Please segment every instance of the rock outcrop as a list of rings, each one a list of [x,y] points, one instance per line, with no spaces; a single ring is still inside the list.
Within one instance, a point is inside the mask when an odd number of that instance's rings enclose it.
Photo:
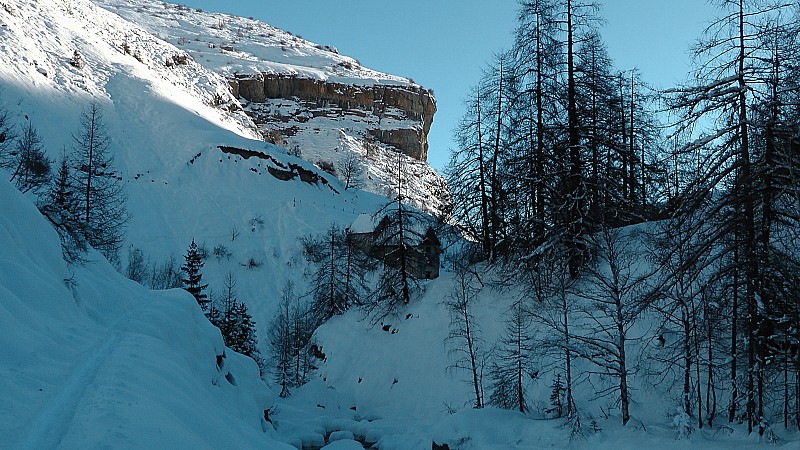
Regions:
[[[377,120],[361,121],[369,123],[363,136],[395,148],[418,161],[426,161],[428,149],[427,137],[436,111],[435,99],[430,91],[414,85],[378,84],[368,86],[345,84],[287,75],[259,74],[239,75],[229,81],[233,95],[255,104],[269,104],[282,99],[297,102],[297,106],[289,113],[278,108],[251,107],[247,109],[257,124],[263,125],[271,131],[278,129],[284,136],[290,136],[295,132],[293,122],[303,123],[317,117],[338,117],[351,116],[355,119],[363,119],[369,116]],[[275,124],[287,124],[281,128]]]

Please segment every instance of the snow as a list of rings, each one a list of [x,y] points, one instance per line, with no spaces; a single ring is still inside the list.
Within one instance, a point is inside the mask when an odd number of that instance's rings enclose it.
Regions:
[[[316,331],[315,341],[327,357],[319,368],[319,379],[294,392],[290,399],[277,399],[277,406],[289,416],[289,406],[311,408],[315,405],[325,406],[312,418],[305,417],[302,423],[316,423],[319,428],[335,421],[338,428],[364,437],[381,449],[430,449],[432,441],[460,449],[523,449],[558,448],[619,450],[645,448],[686,449],[738,449],[761,448],[757,436],[748,436],[744,426],[730,424],[719,418],[715,427],[699,430],[691,423],[691,434],[682,438],[680,430],[674,423],[678,395],[671,396],[669,386],[653,384],[644,376],[631,377],[633,405],[631,422],[623,428],[614,399],[597,398],[597,392],[606,388],[609,381],[581,379],[577,382],[575,395],[581,412],[582,432],[573,439],[567,419],[551,419],[541,412],[548,403],[553,374],[546,369],[553,361],[535,361],[542,371],[539,378],[528,383],[526,390],[533,411],[528,414],[491,408],[476,410],[470,406],[474,395],[467,371],[452,370],[447,341],[449,317],[442,303],[454,285],[453,274],[443,273],[441,278],[427,282],[424,294],[395,316],[375,325],[358,310],[333,318]],[[487,286],[481,291],[473,311],[484,342],[494,342],[503,331],[503,314],[521,293],[517,288],[493,288],[490,270],[483,275]],[[778,448],[798,448],[800,437],[796,431],[787,431],[780,428]],[[588,369],[584,362],[573,361],[576,373]],[[656,321],[646,317],[636,331]],[[639,355],[642,349],[633,343],[630,354]],[[599,431],[592,431],[594,421]]]
[[[354,440],[350,439],[344,440],[338,440],[327,445],[322,449],[331,450],[363,450],[363,446],[358,442]]]
[[[599,449],[658,448],[746,449],[764,447],[737,425],[696,430],[680,439],[674,392],[643,377],[633,378],[633,420],[622,428],[613,399],[595,397],[606,381],[582,379],[575,388],[585,432],[572,440],[568,422],[545,416],[554,361],[538,360],[543,372],[526,387],[534,408],[529,414],[493,409],[473,410],[468,373],[450,369],[447,340],[449,315],[442,303],[452,291],[455,276],[444,270],[438,279],[423,282],[424,291],[397,314],[378,321],[356,308],[317,329],[314,340],[327,356],[310,382],[282,400],[261,380],[255,362],[224,348],[219,331],[210,325],[191,296],[182,290],[150,291],[124,278],[95,251],[86,265],[69,265],[62,259],[57,235],[33,205],[33,199],[16,192],[0,170],[0,402],[0,448],[299,448],[304,445],[334,449],[360,448],[363,441],[385,449],[430,449],[432,441],[460,449],[595,448]],[[227,95],[224,75],[240,70],[294,70],[305,75],[384,83],[405,83],[403,79],[359,68],[330,68],[347,59],[257,22],[146,1],[102,1],[54,0],[47,2],[6,1],[0,11],[0,79],[4,106],[18,123],[29,121],[38,128],[50,156],[56,159],[77,128],[80,111],[93,100],[101,105],[120,177],[125,184],[132,217],[121,263],[124,268],[127,248],[138,247],[152,263],[183,254],[193,238],[210,250],[223,245],[231,256],[205,260],[204,281],[219,290],[227,273],[235,274],[241,297],[256,320],[262,352],[266,353],[265,331],[275,312],[283,285],[291,279],[302,292],[307,268],[296,238],[325,231],[333,222],[342,228],[379,209],[388,200],[364,191],[344,190],[341,183],[285,150],[258,140],[255,128],[241,110],[215,107],[214,94]],[[494,342],[503,330],[503,314],[524,292],[517,286],[501,287],[488,283],[478,297],[474,311],[485,342]],[[329,184],[277,179],[268,170],[294,165],[326,178]],[[352,136],[320,132],[324,148],[366,152]],[[776,428],[780,448],[798,448],[800,434]],[[184,52],[204,62],[166,67],[165,59]],[[238,29],[274,35],[261,44],[238,36]],[[86,58],[85,70],[68,65],[75,48]],[[219,145],[244,149],[260,155],[247,158],[220,150]],[[656,321],[647,317],[632,331],[640,335]],[[409,181],[425,179],[422,169],[407,168]],[[121,50],[126,39],[142,61]],[[226,24],[222,31],[211,27],[220,20]],[[271,59],[276,54],[287,59],[280,64]],[[219,50],[230,41],[235,51]],[[262,418],[269,408],[272,425]],[[591,432],[592,420],[603,431]],[[485,281],[497,276],[487,269]],[[222,368],[215,361],[224,353]]]
[[[242,112],[230,113],[207,104],[215,85],[228,92],[224,78],[194,63],[167,69],[158,57],[144,58],[146,65],[119,50],[127,36],[138,35],[135,46],[143,54],[168,55],[181,51],[87,0],[58,0],[54,2],[19,2],[12,15],[0,10],[0,46],[9,62],[1,66],[2,103],[18,124],[29,120],[38,130],[50,157],[57,161],[79,127],[79,115],[92,101],[101,105],[118,172],[124,183],[132,216],[127,229],[127,244],[121,254],[123,268],[130,248],[139,248],[152,263],[161,263],[172,255],[180,260],[192,238],[210,250],[222,245],[232,254],[228,259],[208,259],[203,273],[212,287],[220,284],[226,273],[233,272],[239,284],[242,300],[247,302],[261,333],[272,318],[282,286],[287,279],[303,282],[303,262],[298,251],[297,237],[327,228],[331,223],[347,226],[360,212],[377,210],[386,199],[359,191],[347,190],[333,177],[282,149],[255,139],[255,129]],[[311,184],[298,180],[282,181],[269,174],[268,169],[285,168],[291,164],[320,175],[331,184]],[[245,158],[220,151],[221,145],[259,152],[272,159]],[[67,63],[76,47],[88,64],[82,72]],[[51,76],[47,79],[33,69],[33,59],[46,66]],[[263,264],[260,268],[245,267],[249,259]]]
[[[61,259],[59,237],[31,203],[4,180],[0,184],[0,249],[0,345],[5,349],[0,370],[0,389],[4,406],[0,413],[0,445],[4,448],[118,448],[162,446],[168,448],[222,448],[236,442],[246,447],[292,448],[271,440],[262,430],[262,411],[272,405],[273,395],[258,377],[258,369],[252,360],[224,349],[219,331],[208,323],[192,297],[182,290],[152,292],[124,278],[96,253],[89,255],[91,261],[84,266],[69,266]],[[224,368],[216,369],[216,354],[226,353]],[[235,375],[236,386],[226,382],[222,372]]]
[[[204,66],[227,77],[231,77],[235,74],[270,73],[291,74],[308,78],[368,86],[375,84],[414,85],[409,79],[383,73],[362,67],[355,59],[330,51],[331,47],[326,48],[259,21],[220,13],[208,12],[152,0],[96,0],[99,5],[134,23],[139,24],[151,33],[179,47]]]
[[[373,141],[369,130],[391,130],[412,129],[418,131],[421,126],[420,121],[405,119],[393,119],[385,114],[380,116],[367,113],[362,117],[357,114],[340,114],[342,110],[315,108],[314,114],[298,100],[274,99],[259,103],[245,104],[245,109],[257,115],[279,118],[259,126],[266,132],[290,129],[292,135],[284,137],[286,147],[293,149],[305,159],[314,163],[327,162],[338,170],[343,162],[354,155],[363,161],[364,174],[358,179],[364,190],[390,198],[395,198],[398,190],[397,175],[399,164],[403,175],[403,194],[410,204],[435,216],[441,216],[450,203],[449,190],[444,179],[425,162],[400,153],[395,149]]]
[[[376,229],[377,223],[373,214],[361,213],[356,219],[349,227],[350,232],[359,234],[366,233],[371,233]]]

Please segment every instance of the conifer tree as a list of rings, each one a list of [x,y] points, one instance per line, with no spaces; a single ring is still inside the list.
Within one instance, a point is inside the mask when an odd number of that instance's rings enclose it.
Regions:
[[[233,322],[230,335],[226,345],[235,351],[250,357],[258,361],[259,357],[258,344],[256,333],[256,324],[249,312],[247,306],[241,302],[237,302],[234,306],[231,316]]]
[[[701,237],[696,255],[691,255],[686,267],[699,260],[705,249],[713,248],[714,278],[727,281],[731,301],[727,305],[730,327],[729,361],[730,367],[728,421],[735,422],[743,405],[749,432],[757,428],[760,435],[765,434],[766,380],[772,365],[771,341],[786,341],[773,335],[777,322],[785,323],[789,314],[781,310],[783,301],[795,302],[796,290],[776,287],[795,285],[797,260],[785,245],[793,239],[780,236],[797,230],[797,184],[792,174],[797,166],[791,142],[795,138],[797,121],[783,114],[790,112],[791,92],[796,91],[797,81],[785,78],[792,74],[783,67],[797,58],[791,54],[796,47],[797,26],[796,17],[788,3],[754,0],[719,1],[721,15],[711,23],[693,51],[699,64],[690,83],[670,91],[669,105],[678,117],[675,134],[690,133],[698,123],[710,123],[708,130],[695,140],[676,149],[675,160],[692,158],[696,175],[688,182],[676,218],[676,225],[695,214],[701,217],[687,233]],[[784,150],[787,166],[779,163]],[[789,206],[789,211],[781,211],[781,204]]]
[[[105,127],[101,108],[96,104],[92,104],[81,116],[80,130],[73,136],[74,146],[73,155],[75,167],[73,174],[75,185],[81,190],[81,214],[87,228],[86,237],[90,244],[111,260],[118,258],[118,252],[124,241],[124,228],[129,218],[122,179],[115,171],[113,157],[111,153],[111,140]]]
[[[268,331],[270,351],[275,369],[275,382],[281,386],[280,397],[284,398],[290,395],[289,387],[299,386],[305,382],[307,365],[305,348],[313,331],[310,326],[307,310],[303,308],[294,292],[294,284],[289,280],[284,287],[278,313],[271,323]]]
[[[363,298],[367,289],[364,279],[366,268],[365,257],[354,250],[352,243],[348,239],[347,231],[340,230],[336,225],[331,225],[323,236],[308,236],[301,238],[304,256],[315,267],[310,275],[311,289],[310,293],[313,298],[312,312],[318,322],[322,322],[335,315],[343,313],[351,306],[361,304]]]
[[[145,256],[141,249],[131,246],[128,251],[128,261],[125,276],[130,279],[138,283],[143,284],[146,282],[149,275],[149,265],[145,260]]]
[[[0,87],[0,168],[11,170],[15,167],[13,152],[12,150],[14,146],[15,138],[14,126],[2,100],[2,87]]]
[[[226,277],[224,283],[223,294],[219,302],[220,308],[211,304],[207,316],[212,323],[220,329],[226,346],[235,351],[250,357],[260,363],[259,352],[257,348],[257,342],[255,322],[249,313],[246,305],[238,300],[238,290],[236,281],[233,274],[229,272]]]
[[[477,296],[482,286],[478,287],[480,280],[476,274],[464,267],[456,267],[456,284],[444,303],[450,314],[450,329],[447,339],[450,344],[448,353],[453,360],[450,368],[470,371],[471,377],[471,383],[474,390],[475,398],[474,408],[479,409],[483,407],[483,387],[482,383],[483,365],[485,357],[484,343],[474,313]]]
[[[42,140],[37,131],[29,122],[16,142],[15,150],[13,153],[15,161],[15,167],[11,179],[20,191],[25,192],[32,191],[36,192],[41,188],[46,185],[50,177],[50,161],[45,154],[42,144]]]
[[[560,373],[557,373],[552,385],[551,390],[550,401],[553,408],[552,410],[555,414],[556,418],[562,417],[563,413],[563,404],[562,399],[564,392],[564,387],[561,380]]]
[[[492,363],[489,370],[491,393],[488,400],[488,404],[494,407],[508,410],[512,410],[517,408],[514,385],[513,374],[496,363]]]
[[[383,252],[379,257],[383,263],[376,288],[373,292],[370,306],[379,310],[373,320],[378,320],[395,313],[403,306],[409,303],[414,292],[421,287],[414,273],[413,261],[416,243],[425,240],[430,227],[428,219],[421,213],[408,205],[405,194],[403,161],[398,152],[397,179],[397,197],[378,211],[376,217],[382,217],[375,228],[373,245]]]
[[[60,161],[57,173],[52,181],[49,189],[44,195],[40,202],[39,208],[42,213],[55,227],[61,240],[62,252],[66,260],[70,262],[80,261],[82,253],[86,250],[87,244],[85,237],[86,233],[86,226],[80,216],[80,203],[67,158],[66,153]]]
[[[492,381],[492,394],[488,402],[494,406],[507,409],[515,409],[523,413],[528,411],[529,406],[525,392],[526,380],[536,378],[538,372],[532,368],[532,344],[530,336],[531,316],[522,299],[517,299],[506,314],[506,329],[499,342],[498,355],[490,371],[490,377]]]
[[[203,311],[207,311],[209,302],[207,294],[203,292],[209,285],[202,283],[202,275],[200,272],[204,264],[199,254],[197,245],[193,239],[185,257],[185,265],[180,268],[187,275],[182,280],[185,290],[194,296],[197,302],[201,307]]]

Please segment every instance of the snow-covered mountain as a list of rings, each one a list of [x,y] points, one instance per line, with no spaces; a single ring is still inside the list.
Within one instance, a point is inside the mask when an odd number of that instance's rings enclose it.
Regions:
[[[436,108],[432,93],[408,79],[365,68],[354,58],[340,55],[334,46],[316,44],[256,20],[216,13],[150,0],[98,0],[97,4],[117,14],[180,49],[180,54],[227,80],[234,95],[257,125],[262,137],[343,178],[344,163],[355,158],[364,169],[359,182],[366,190],[380,195],[393,196],[396,191],[396,175],[399,156],[405,173],[411,174],[404,192],[416,206],[437,215],[447,209],[450,199],[446,183],[426,162],[428,149],[427,138]],[[147,44],[132,36],[126,40],[131,52],[146,53]],[[222,96],[215,103],[233,110],[240,108]]]
[[[322,231],[332,223],[347,227],[358,214],[377,210],[387,199],[358,190],[348,189],[333,176],[277,146],[262,141],[253,121],[242,111],[225,77],[199,64],[180,49],[135,24],[86,0],[58,0],[51,2],[6,2],[0,10],[0,46],[6,63],[0,66],[3,106],[19,125],[29,123],[36,127],[51,158],[58,159],[64,147],[72,146],[72,135],[78,131],[80,114],[94,101],[102,108],[106,130],[111,140],[117,173],[124,184],[132,217],[127,228],[128,249],[139,248],[153,264],[174,256],[179,259],[193,238],[208,250],[225,247],[225,257],[207,262],[207,278],[213,287],[229,270],[237,276],[243,296],[252,299],[255,320],[268,323],[285,278],[301,282],[303,275],[296,237]],[[159,10],[179,18],[183,8],[157,3]],[[76,50],[86,64],[81,69],[69,64]],[[122,249],[122,266],[127,258],[127,249]]]

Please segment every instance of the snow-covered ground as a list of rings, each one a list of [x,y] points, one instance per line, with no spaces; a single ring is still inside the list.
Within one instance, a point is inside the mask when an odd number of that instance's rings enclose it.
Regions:
[[[590,403],[594,386],[582,383],[576,396],[601,431],[570,440],[568,427],[537,412],[526,415],[493,409],[471,410],[466,373],[449,371],[446,340],[448,316],[441,303],[453,286],[451,274],[429,283],[424,294],[398,316],[376,325],[355,310],[324,325],[314,338],[328,356],[313,381],[280,400],[260,380],[255,362],[225,349],[218,331],[209,324],[190,295],[181,290],[151,292],[121,276],[95,252],[86,265],[67,265],[61,258],[58,236],[29,200],[3,180],[0,184],[0,249],[0,346],[6,349],[0,366],[4,408],[0,414],[0,443],[5,448],[312,448],[330,442],[329,449],[359,448],[357,442],[374,443],[379,449],[428,449],[433,441],[461,449],[620,448],[762,448],[756,437],[745,435],[743,427],[717,427],[677,441],[668,410],[672,402],[638,385],[632,422],[623,429],[616,414],[600,415],[601,403]],[[502,330],[500,317],[516,293],[485,288],[476,302],[476,318],[488,343]],[[531,382],[528,391],[537,405],[547,400],[549,382]],[[777,431],[783,448],[797,448],[797,433]],[[262,421],[263,410],[270,408],[273,425]]]
[[[449,368],[454,362],[448,337],[450,317],[443,301],[447,299],[456,284],[453,274],[449,273],[428,283],[424,294],[393,318],[375,324],[357,310],[333,319],[316,331],[315,340],[327,357],[319,370],[319,379],[299,389],[288,399],[277,399],[276,425],[280,431],[282,425],[311,442],[316,432],[343,429],[377,444],[380,449],[430,449],[432,441],[459,449],[536,449],[559,448],[588,449],[729,449],[764,448],[757,433],[748,436],[745,424],[730,425],[720,416],[712,428],[694,429],[689,436],[681,437],[674,423],[679,397],[678,388],[656,383],[642,375],[641,370],[631,377],[632,419],[625,427],[621,425],[619,406],[614,397],[597,394],[613,386],[613,380],[581,376],[576,383],[574,394],[582,422],[582,432],[573,436],[567,419],[555,419],[543,412],[550,407],[551,386],[556,371],[551,357],[539,356],[531,364],[540,371],[537,378],[527,381],[525,391],[531,411],[526,414],[492,408],[473,410],[474,395],[468,371]],[[475,323],[486,349],[491,348],[504,332],[504,314],[521,294],[516,288],[492,288],[492,271],[482,274],[487,284],[479,293],[474,305]],[[776,424],[773,428],[779,440],[775,445],[780,448],[800,448],[800,433],[786,430]],[[644,342],[631,343],[632,366],[638,365]],[[585,374],[591,367],[577,358],[573,362],[575,373]],[[640,332],[657,321],[655,317],[644,317],[634,333]],[[484,376],[485,399],[490,395],[488,375]]]

